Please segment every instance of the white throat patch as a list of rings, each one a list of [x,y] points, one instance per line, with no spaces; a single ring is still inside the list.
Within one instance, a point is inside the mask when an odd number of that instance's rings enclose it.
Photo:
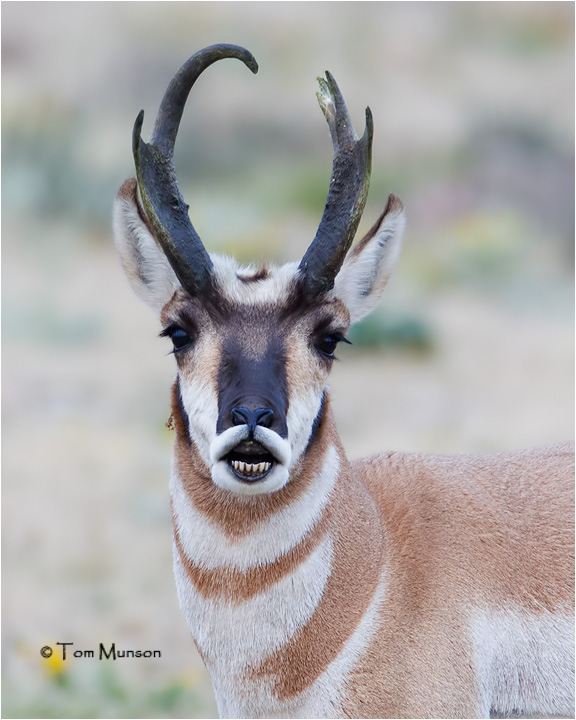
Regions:
[[[318,522],[328,504],[338,476],[340,465],[337,449],[331,445],[327,450],[320,470],[314,481],[296,500],[272,515],[258,526],[247,536],[231,543],[229,536],[206,516],[194,507],[183,486],[179,476],[176,462],[173,462],[170,489],[174,514],[174,521],[183,549],[190,561],[206,570],[228,567],[242,571],[274,562],[280,556],[288,553],[300,543]]]

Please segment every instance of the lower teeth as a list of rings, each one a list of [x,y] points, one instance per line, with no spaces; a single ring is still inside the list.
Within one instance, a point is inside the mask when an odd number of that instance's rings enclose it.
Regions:
[[[231,464],[234,470],[239,473],[245,475],[260,475],[268,472],[271,466],[271,462],[249,463],[232,459]]]

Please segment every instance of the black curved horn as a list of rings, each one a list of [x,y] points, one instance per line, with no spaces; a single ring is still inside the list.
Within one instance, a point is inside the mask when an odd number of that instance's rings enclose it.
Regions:
[[[172,79],[161,103],[150,143],[142,142],[141,133],[144,111],[140,112],[135,123],[133,133],[133,148],[139,192],[145,215],[157,240],[184,288],[193,295],[199,295],[209,284],[212,270],[212,262],[188,216],[188,208],[179,191],[173,160],[174,145],[185,104],[192,86],[203,71],[214,62],[224,58],[238,58],[255,74],[258,69],[257,62],[249,51],[239,46],[227,44],[218,44],[203,49],[189,58]]]
[[[334,157],[329,191],[323,215],[315,237],[300,263],[301,281],[307,293],[312,296],[328,291],[333,287],[335,278],[353,241],[367,198],[371,167],[371,152],[373,129],[371,110],[366,107],[366,128],[363,136],[359,140],[351,122],[345,102],[332,75],[326,71],[326,78],[319,78],[320,91],[316,94],[329,126],[334,148]]]

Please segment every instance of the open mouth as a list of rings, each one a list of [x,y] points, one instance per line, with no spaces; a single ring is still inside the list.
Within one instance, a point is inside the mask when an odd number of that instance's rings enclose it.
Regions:
[[[244,482],[253,482],[265,478],[270,472],[277,462],[275,458],[263,445],[256,441],[250,440],[245,440],[240,443],[229,452],[224,459],[236,478]]]
[[[239,425],[227,429],[215,437],[211,444],[210,451],[212,481],[220,488],[238,495],[256,495],[274,493],[288,483],[291,452],[289,441],[270,429],[257,425],[252,436],[247,425]]]

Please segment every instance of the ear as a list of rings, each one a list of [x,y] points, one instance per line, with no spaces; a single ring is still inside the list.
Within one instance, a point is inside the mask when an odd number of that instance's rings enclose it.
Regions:
[[[113,231],[116,245],[125,272],[136,294],[146,303],[159,312],[180,286],[179,282],[166,257],[158,245],[141,216],[138,205],[136,180],[132,178],[122,185],[115,200],[113,212]]]
[[[334,294],[344,302],[350,313],[352,323],[356,322],[374,309],[394,269],[400,253],[405,222],[405,215],[401,201],[395,195],[390,195],[384,212],[369,232],[347,256],[340,271],[335,279]]]

